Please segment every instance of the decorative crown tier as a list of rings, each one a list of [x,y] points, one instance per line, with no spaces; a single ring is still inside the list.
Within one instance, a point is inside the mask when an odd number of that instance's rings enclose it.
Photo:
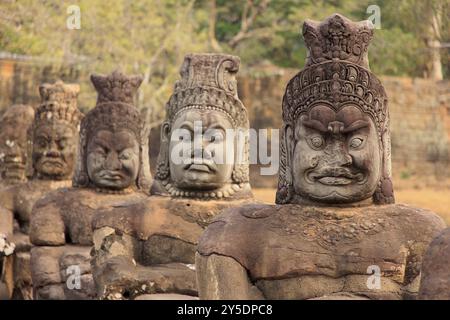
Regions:
[[[37,123],[43,122],[66,121],[76,127],[79,123],[82,117],[82,115],[77,106],[77,97],[80,89],[78,84],[65,84],[60,80],[52,84],[44,84],[39,87],[39,91],[41,96],[41,103],[36,110],[35,119]]]
[[[240,60],[237,56],[218,54],[189,54],[185,58],[180,71],[181,79],[176,82],[174,92],[166,105],[168,119],[171,121],[177,113],[186,108],[193,108],[219,110],[228,114],[236,126],[248,127],[247,111],[238,97],[237,90],[236,75],[239,69]]]
[[[339,14],[334,14],[322,22],[305,21],[303,28],[303,33],[309,52],[304,69],[291,79],[286,88],[282,106],[283,121],[288,122],[294,121],[300,113],[307,111],[315,103],[320,101],[330,104],[333,108],[337,109],[344,104],[352,102],[358,105],[362,111],[371,115],[377,125],[380,133],[384,131],[388,116],[387,103],[387,98],[384,88],[379,80],[369,69],[367,51],[369,43],[373,35],[373,26],[369,21],[353,22]]]
[[[142,76],[127,76],[123,74],[119,71],[115,71],[108,76],[102,75],[91,75],[91,80],[98,94],[97,105],[102,103],[113,102],[120,102],[128,104],[133,104],[133,100],[136,93],[143,80]]]
[[[127,76],[115,70],[113,73],[107,76],[101,75],[91,75],[91,80],[98,94],[97,105],[87,114],[85,119],[82,123],[82,130],[87,130],[88,136],[98,129],[105,128],[109,130],[116,130],[120,128],[128,129],[135,133],[136,137],[140,140],[144,122],[141,118],[140,111],[133,105],[133,98],[142,81],[142,77],[137,75]]]
[[[383,128],[386,121],[388,112],[387,107],[387,97],[384,88],[378,78],[373,74],[367,70],[355,64],[340,61],[338,62],[326,62],[304,69],[291,79],[287,86],[283,100],[282,113],[284,122],[291,122],[295,120],[299,114],[308,110],[316,102],[323,101],[331,104],[335,109],[346,103],[353,102],[361,107],[363,111],[370,114],[375,121],[380,130]]]
[[[374,25],[368,20],[358,22],[354,22],[339,14],[333,14],[322,22],[306,20],[303,26],[303,35],[308,51],[308,55],[305,67],[331,60],[336,60],[347,61],[369,69],[368,57],[367,53],[369,44],[373,36]]]

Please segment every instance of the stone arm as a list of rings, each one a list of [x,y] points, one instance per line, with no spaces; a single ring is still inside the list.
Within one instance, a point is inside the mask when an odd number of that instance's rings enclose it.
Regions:
[[[122,299],[126,290],[125,285],[134,282],[136,265],[134,258],[135,242],[131,236],[117,232],[112,227],[102,227],[93,231],[93,240],[94,244],[93,251],[93,257],[91,261],[92,272],[97,290],[97,296],[101,299]]]
[[[31,216],[32,216],[29,235],[31,243],[38,246],[58,246],[66,244],[65,237],[65,223],[58,207],[54,201],[46,201],[46,199],[41,199],[33,207]]]
[[[29,185],[23,189],[18,189],[14,196],[14,212],[15,218],[18,222],[22,233],[29,234],[31,219],[32,211],[36,203],[43,197],[43,192],[36,190],[30,190]]]
[[[441,231],[445,229],[446,225],[444,221],[441,218],[434,214],[430,214],[429,216],[425,216],[424,220],[418,222],[418,227],[413,230],[415,234],[413,238],[417,241],[412,241],[408,246],[408,254],[405,272],[407,281],[405,281],[406,284],[402,286],[403,299],[417,299],[418,297],[419,288],[423,274],[424,263],[423,262],[427,249],[432,241]],[[427,227],[422,230],[421,225],[425,226]]]
[[[195,272],[191,266],[181,263],[172,263],[143,265],[135,261],[140,262],[143,241],[109,227],[103,227],[94,231],[94,251],[92,263],[92,269],[94,278],[97,288],[97,294],[100,299],[134,299],[161,293],[169,293],[181,295],[187,298],[197,295],[196,285]]]
[[[8,187],[10,188],[5,188],[0,191],[0,234],[4,234],[6,236],[11,235],[14,231],[14,191],[13,187]]]
[[[419,293],[419,299],[424,300],[450,300],[450,228],[447,228],[434,239],[428,248],[424,257],[422,265],[422,274]]]
[[[239,263],[232,258],[216,254],[212,254],[208,256],[204,256],[197,252],[195,257],[196,261],[197,281],[200,300],[259,300],[264,299],[262,292],[255,286],[250,281],[247,270]]]
[[[13,216],[13,212],[3,207],[0,207],[0,235],[4,235],[5,237],[13,234],[14,222]]]

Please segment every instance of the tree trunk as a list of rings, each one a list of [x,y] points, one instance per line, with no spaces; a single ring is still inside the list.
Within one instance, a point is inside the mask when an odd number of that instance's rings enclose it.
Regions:
[[[443,80],[443,75],[440,50],[441,46],[440,36],[441,18],[442,11],[440,6],[438,5],[435,6],[429,5],[427,9],[428,20],[428,25],[426,29],[425,41],[428,51],[428,78],[436,80]]]
[[[213,51],[220,52],[222,51],[222,49],[216,38],[215,32],[216,24],[216,17],[217,13],[216,8],[216,2],[215,0],[211,0],[209,1],[210,7],[209,22],[209,26],[208,33],[210,45]]]

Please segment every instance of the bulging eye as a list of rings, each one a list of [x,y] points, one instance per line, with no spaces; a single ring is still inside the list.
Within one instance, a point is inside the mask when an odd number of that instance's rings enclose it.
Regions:
[[[47,147],[47,143],[44,139],[40,139],[37,143],[39,147],[43,148]]]
[[[67,139],[63,139],[58,142],[58,143],[61,149],[63,149],[67,147],[68,146],[68,142]]]
[[[98,156],[104,158],[106,158],[106,154],[105,150],[104,150],[101,148],[97,148],[91,151],[90,152],[97,155]]]
[[[314,137],[310,138],[310,143],[313,148],[318,149],[323,147],[324,145],[324,141],[322,137],[320,136],[312,136]]]
[[[217,142],[215,143],[223,141],[223,136],[220,134],[215,134],[217,135],[213,135],[209,137],[209,141],[212,142]]]
[[[349,144],[351,148],[357,148],[361,146],[363,142],[363,139],[358,137],[357,138],[353,138],[350,142],[350,144]]]
[[[131,158],[131,153],[127,151],[128,152],[125,152],[121,153],[120,158],[122,160],[127,160]]]

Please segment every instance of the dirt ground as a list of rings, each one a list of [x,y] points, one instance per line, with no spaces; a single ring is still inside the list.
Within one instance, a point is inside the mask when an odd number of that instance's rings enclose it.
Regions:
[[[424,188],[422,189],[401,189],[395,191],[396,202],[408,204],[428,209],[433,211],[440,215],[450,227],[450,189],[446,188],[441,189],[429,188]],[[267,203],[274,203],[276,190],[269,188],[257,188],[252,190],[256,198]]]

